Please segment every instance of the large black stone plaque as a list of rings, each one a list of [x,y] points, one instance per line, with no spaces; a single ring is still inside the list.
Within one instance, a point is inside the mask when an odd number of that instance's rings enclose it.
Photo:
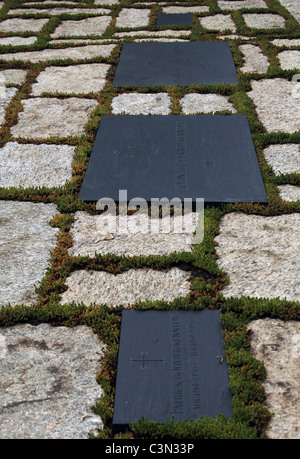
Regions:
[[[79,201],[94,202],[107,197],[119,203],[119,190],[127,190],[128,201],[137,197],[145,199],[149,206],[152,198],[161,199],[165,197],[169,199],[179,198],[183,201],[185,197],[196,202],[196,198],[203,198],[205,205],[213,205],[223,203],[246,202],[267,203],[267,198],[258,162],[246,116],[242,115],[191,115],[181,116],[171,115],[165,116],[107,115],[102,118],[79,196]]]
[[[138,420],[142,417],[159,422],[170,420],[173,416],[175,421],[194,420],[202,416],[216,418],[219,412],[229,418],[232,414],[232,398],[229,386],[228,368],[224,354],[222,330],[219,311],[123,311],[122,321],[113,420],[113,431],[123,431],[129,423]]]
[[[198,85],[205,84],[237,84],[238,80],[232,54],[228,42],[173,42],[169,43],[124,43],[113,83],[113,87],[121,87],[125,85],[144,87],[155,85],[171,85],[188,86],[192,84]]]
[[[192,26],[192,19],[193,17],[191,13],[185,13],[183,14],[158,14],[157,19],[157,27],[164,26],[181,25]]]

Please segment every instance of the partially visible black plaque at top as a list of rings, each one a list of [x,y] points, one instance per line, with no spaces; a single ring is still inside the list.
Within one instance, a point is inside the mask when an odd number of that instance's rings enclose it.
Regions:
[[[216,418],[219,412],[226,417],[232,416],[232,397],[229,387],[228,367],[224,355],[223,337],[219,311],[124,311],[122,319],[113,421],[113,432],[124,430],[129,423],[138,420],[142,417],[159,422],[170,420],[174,416],[174,421],[195,420],[202,416]]]
[[[267,203],[267,198],[256,154],[246,116],[242,115],[145,115],[106,115],[102,117],[88,166],[78,199],[88,202],[94,202],[107,197],[119,203],[119,190],[127,190],[128,202],[134,198],[143,198],[150,205],[152,198],[161,199],[165,197],[169,199],[178,198],[183,202],[185,197],[195,203],[197,198],[203,198],[205,205],[216,205],[221,203],[248,202]]]
[[[190,13],[187,13],[183,14],[158,14],[157,19],[157,27],[164,26],[181,25],[192,26],[192,14]]]
[[[228,42],[173,42],[169,43],[124,43],[113,83],[113,87],[121,87],[125,85],[144,87],[155,85],[171,85],[188,86],[192,84],[198,85],[205,84],[237,84],[238,80],[232,54]]]

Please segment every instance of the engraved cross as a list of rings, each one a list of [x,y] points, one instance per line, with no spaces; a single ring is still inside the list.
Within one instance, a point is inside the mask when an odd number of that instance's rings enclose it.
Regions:
[[[163,362],[165,361],[164,357],[163,359],[149,359],[148,357],[148,353],[144,353],[144,352],[140,354],[141,358],[139,359],[135,359],[131,358],[131,361],[134,362],[139,362],[141,363],[140,368],[147,368],[147,362]]]

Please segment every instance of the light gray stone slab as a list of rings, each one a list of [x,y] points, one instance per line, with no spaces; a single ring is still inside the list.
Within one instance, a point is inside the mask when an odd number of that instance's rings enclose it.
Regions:
[[[272,168],[276,176],[277,175],[295,173],[300,173],[300,149],[298,144],[281,144],[277,145],[270,145],[264,150],[264,154],[267,161]]]
[[[55,38],[65,36],[79,36],[94,35],[101,36],[109,25],[111,20],[111,16],[100,16],[98,17],[92,17],[84,19],[78,21],[68,20],[63,21],[55,30],[51,35],[52,38]]]
[[[0,25],[0,32],[27,32],[25,31],[39,32],[48,21],[48,19],[30,19],[14,18],[12,19],[7,19],[1,22]]]
[[[228,110],[232,112],[232,113],[236,113],[236,111],[232,104],[228,101],[228,97],[217,94],[199,94],[196,93],[192,94],[187,94],[182,98],[180,102],[182,106],[182,110],[184,114],[209,113],[214,113],[218,111]]]
[[[191,32],[190,30],[165,30],[155,31],[137,30],[139,31],[119,32],[114,34],[115,37],[123,38],[126,37],[132,37],[139,36],[152,37],[156,38],[157,37],[173,37],[188,36],[192,33]]]
[[[255,358],[263,362],[267,374],[267,378],[263,384],[266,395],[266,406],[273,415],[266,432],[267,437],[271,439],[300,439],[300,428],[299,417],[300,407],[299,390],[300,368],[299,364],[300,352],[300,322],[294,321],[284,321],[266,318],[250,322],[248,328],[251,332],[251,351]]]
[[[114,5],[119,4],[119,0],[95,0],[94,3],[96,5]]]
[[[1,54],[1,60],[8,61],[20,60],[23,61],[28,61],[32,63],[55,60],[64,60],[69,59],[78,60],[91,59],[97,57],[102,57],[104,58],[109,57],[112,51],[116,46],[112,44],[110,45],[89,45],[80,47],[80,46],[72,48],[72,47],[61,49],[46,49],[39,51],[33,51]]]
[[[299,1],[297,0],[279,0],[279,1],[290,13],[300,24],[300,10]]]
[[[52,44],[95,44],[104,44],[109,42],[118,43],[118,41],[113,39],[109,39],[85,38],[63,38],[59,39],[54,39],[49,42]]]
[[[276,14],[264,13],[244,13],[243,17],[247,26],[252,28],[261,29],[268,29],[285,28],[285,19],[281,16]]]
[[[243,66],[239,69],[244,73],[266,73],[268,69],[269,65],[268,58],[262,52],[259,46],[248,44],[239,46],[240,51],[243,53],[245,62]]]
[[[0,46],[7,45],[17,46],[26,45],[30,45],[36,42],[37,38],[36,36],[30,37],[20,37],[16,36],[14,37],[8,37],[0,38]]]
[[[183,221],[181,216],[177,216],[170,218],[164,217],[151,223],[151,219],[146,215],[140,216],[136,214],[127,217],[99,216],[93,216],[83,212],[76,212],[75,217],[75,221],[72,225],[71,232],[73,239],[73,245],[69,250],[70,254],[76,256],[80,255],[94,257],[96,253],[103,254],[112,253],[120,256],[159,255],[168,255],[175,252],[189,252],[192,250],[193,234],[196,228],[197,218],[195,213],[188,215]]]
[[[171,100],[167,93],[147,94],[132,93],[130,94],[122,94],[117,96],[113,98],[112,103],[112,114],[129,114],[133,115],[138,114],[144,115],[151,114],[156,115],[154,114],[168,115],[170,112],[170,106]]]
[[[55,246],[57,241],[56,236],[59,230],[50,226],[49,222],[57,212],[56,206],[52,204],[8,201],[0,201],[0,223],[1,227],[0,238],[0,262],[1,266],[0,277],[0,305],[8,305],[25,304],[30,305],[36,302],[37,296],[35,292],[35,286],[37,286],[45,274],[50,258],[50,252]]]
[[[91,408],[100,398],[102,390],[96,380],[96,375],[101,369],[99,359],[103,353],[104,345],[89,327],[83,326],[77,326],[72,328],[63,326],[55,327],[45,324],[35,326],[27,324],[0,328],[0,383],[1,405],[0,418],[1,426],[0,439],[87,439],[90,432],[97,433],[103,426],[100,417],[92,412]]]
[[[300,129],[300,114],[298,106],[299,102],[297,91],[299,83],[295,81],[288,81],[284,79],[276,78],[274,79],[270,79],[255,81],[251,81],[252,91],[248,92],[249,97],[252,99],[255,105],[258,116],[266,128],[268,132],[283,132],[292,133]]]
[[[283,38],[285,39],[275,39],[271,41],[272,44],[279,47],[284,46],[289,47],[300,46],[300,39],[287,39]]]
[[[14,137],[35,138],[48,138],[54,136],[66,137],[69,136],[79,136],[85,134],[84,126],[88,120],[92,111],[97,105],[97,101],[87,99],[71,97],[67,99],[49,98],[36,98],[24,100],[23,103],[24,110],[19,113],[19,119],[17,124],[11,128],[11,132]]]
[[[4,79],[5,84],[20,84],[24,83],[26,76],[27,71],[26,70],[16,69],[7,69],[0,71],[0,78],[2,82]]]
[[[236,0],[232,1],[222,0],[218,0],[218,5],[221,9],[226,10],[237,10],[247,8],[251,9],[252,8],[268,8],[264,0]]]
[[[286,50],[288,51],[283,51],[278,54],[278,57],[280,62],[280,66],[283,70],[298,69],[300,70],[300,51],[296,50]]]
[[[63,186],[67,180],[71,180],[71,166],[75,147],[66,145],[30,144],[19,144],[15,142],[9,142],[2,148],[0,148],[0,187],[19,187],[23,188],[34,187],[56,187]]]
[[[72,15],[80,13],[83,14],[97,15],[104,14],[111,14],[111,10],[106,8],[49,8],[45,9],[27,8],[19,8],[17,9],[13,9],[9,10],[8,15],[41,14],[52,16],[63,14],[67,14]]]
[[[48,67],[37,76],[37,83],[32,84],[32,95],[40,95],[45,92],[54,93],[81,94],[96,93],[103,89],[106,81],[106,74],[110,67],[108,64],[96,63],[94,64],[83,64],[71,66],[57,67],[54,66]]]
[[[14,96],[16,94],[17,90],[16,88],[5,88],[5,80],[3,79],[0,83],[1,83],[0,90],[0,127],[5,121],[5,117],[6,109],[8,105]]]
[[[236,26],[230,15],[221,14],[217,14],[213,16],[208,16],[199,18],[200,23],[203,27],[207,29],[220,31],[229,30],[233,32],[237,31],[236,30]]]
[[[218,36],[218,39],[226,40],[230,39],[234,39],[249,40],[253,39],[253,37],[249,37],[236,34],[231,34],[227,35],[223,35]]]
[[[286,184],[287,185],[282,185],[278,186],[280,192],[280,196],[283,200],[291,202],[298,201],[300,201],[300,187],[295,186]]]
[[[149,301],[164,300],[170,302],[179,297],[186,296],[189,292],[190,285],[189,281],[190,273],[177,268],[173,268],[165,272],[148,269],[129,270],[116,275],[102,271],[84,270],[74,271],[66,280],[66,284],[69,289],[62,294],[61,303],[65,304],[73,302],[79,303],[83,302],[87,306],[91,304],[106,304],[110,306],[116,306],[121,304],[125,306],[131,305],[141,301]]]
[[[198,13],[208,12],[210,7],[206,6],[165,6],[167,7],[163,7],[163,13],[170,14],[180,14],[193,13],[197,14]]]
[[[116,27],[123,28],[127,28],[143,27],[149,25],[149,15],[151,10],[149,9],[124,8],[120,12],[117,18]]]
[[[174,38],[141,38],[139,39],[134,39],[135,42],[185,42],[189,41],[189,40]]]
[[[215,239],[218,244],[217,248],[218,264],[229,276],[229,283],[220,291],[226,298],[246,296],[255,297],[274,298],[278,297],[292,301],[300,299],[300,289],[298,272],[300,268],[299,252],[300,248],[300,240],[296,236],[300,230],[300,214],[295,214],[266,217],[255,215],[248,215],[240,213],[230,213],[223,217],[220,227],[220,233]]]

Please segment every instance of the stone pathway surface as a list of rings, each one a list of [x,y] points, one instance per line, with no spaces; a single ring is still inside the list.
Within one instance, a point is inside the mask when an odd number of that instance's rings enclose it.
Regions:
[[[47,0],[36,2],[6,0],[0,3],[0,190],[0,438],[86,438],[108,426],[92,409],[108,386],[97,383],[96,377],[104,364],[105,377],[114,378],[113,360],[99,360],[106,350],[118,342],[111,320],[117,320],[119,304],[135,308],[138,302],[166,301],[191,307],[219,308],[248,296],[254,312],[264,300],[267,313],[254,313],[248,328],[252,355],[264,364],[267,376],[263,384],[266,397],[265,406],[274,415],[264,431],[268,438],[300,438],[299,399],[299,312],[300,289],[299,284],[299,222],[300,40],[300,0],[256,0],[181,2],[142,2],[111,0],[64,2]],[[217,113],[247,115],[269,199],[268,206],[243,205],[229,206],[219,219],[218,209],[205,210],[205,241],[193,246],[196,216],[180,231],[149,232],[149,217],[129,216],[132,232],[122,233],[112,229],[109,218],[105,225],[92,204],[78,203],[77,199],[99,123],[102,115],[202,115]],[[227,85],[186,87],[111,88],[122,43],[144,41],[191,41],[229,41],[240,82],[238,87]],[[193,13],[193,27],[156,27],[157,13],[175,14]],[[91,324],[86,325],[84,311],[91,312]],[[177,225],[177,216],[171,218],[171,228]],[[222,272],[228,276],[227,285],[223,278]]]

